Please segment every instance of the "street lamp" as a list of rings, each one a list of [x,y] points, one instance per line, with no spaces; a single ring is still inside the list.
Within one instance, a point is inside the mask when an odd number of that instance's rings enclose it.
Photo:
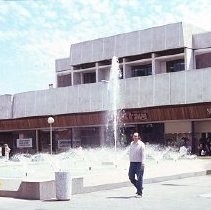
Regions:
[[[54,118],[53,117],[49,117],[48,119],[48,123],[50,126],[50,154],[52,154],[52,125],[54,122]]]

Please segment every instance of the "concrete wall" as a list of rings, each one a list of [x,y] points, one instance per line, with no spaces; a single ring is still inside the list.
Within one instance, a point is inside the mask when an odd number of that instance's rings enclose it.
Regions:
[[[169,49],[185,47],[183,38],[183,34],[182,23],[175,23],[166,25],[138,31],[102,38],[100,39],[83,42],[71,45],[70,54],[71,64],[75,65],[84,63],[95,62],[100,60],[111,59],[114,55],[118,57],[122,57],[134,55],[141,54]]]
[[[207,32],[205,33],[197,34],[193,35],[193,48],[196,49],[210,48],[211,46],[211,32]]]
[[[55,67],[56,71],[70,70],[71,69],[71,65],[70,58],[63,58],[61,59],[57,59],[55,62]]]
[[[189,24],[183,22],[182,25],[183,32],[184,46],[186,46],[188,48],[193,48],[194,50],[193,43],[193,38],[191,38],[195,35],[193,34],[198,34],[203,33],[206,31],[204,30],[203,29],[193,25]]]
[[[170,105],[183,104],[207,102],[211,101],[211,68],[205,68],[207,69],[194,70],[160,74],[142,77],[137,77],[120,80],[120,101],[119,108],[137,108],[164,105]],[[19,118],[23,117],[47,115],[52,115],[82,112],[91,112],[107,110],[111,107],[110,98],[109,99],[108,83],[101,82],[97,83],[77,85],[68,87],[43,90],[23,93],[14,95],[14,107],[13,114],[14,118]]]
[[[184,47],[194,49],[211,47],[211,40],[210,36],[211,32],[206,33],[200,28],[181,22],[155,27],[143,30],[135,31],[108,37],[100,38],[99,39],[86,41],[70,45],[70,57],[56,60],[56,70],[57,72],[69,69],[71,65],[76,65],[86,63],[95,62],[108,59],[111,59],[114,55],[118,57],[124,57],[152,52],[160,51]]]
[[[11,118],[12,114],[12,95],[6,94],[8,95],[0,95],[0,119],[7,119]]]

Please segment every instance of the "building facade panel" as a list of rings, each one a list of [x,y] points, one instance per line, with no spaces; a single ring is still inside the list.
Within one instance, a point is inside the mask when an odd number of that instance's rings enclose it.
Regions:
[[[109,110],[110,105],[110,101],[111,101],[109,97],[108,89],[107,89],[105,84],[103,83],[98,83],[95,85],[96,84],[91,84],[91,86],[95,86],[91,89],[96,89],[96,91],[90,91],[90,111],[94,110],[96,111]]]
[[[103,52],[99,52],[99,53],[103,53],[103,60],[106,59],[111,59],[115,53],[116,44],[116,40],[117,36],[113,36],[105,38],[104,37],[103,43],[103,47],[104,45],[103,50],[104,48]]]
[[[206,133],[211,131],[211,121],[205,120],[207,121],[199,121],[194,123],[195,127],[195,132],[198,133]]]
[[[126,53],[132,55],[136,55],[140,53],[140,43],[139,45],[140,41],[140,31],[134,31],[136,32],[127,33],[123,36],[125,36],[126,44],[125,42],[126,46]],[[121,45],[122,45],[122,43],[118,43]],[[116,46],[117,48],[120,46]],[[119,53],[123,54],[122,52]],[[119,39],[119,36],[118,37]]]
[[[170,74],[160,74],[156,76],[154,80],[154,95],[153,93],[154,100],[153,98],[154,104],[152,105],[156,106],[163,105],[169,105],[170,103]]]
[[[89,63],[91,59],[92,60],[94,58],[93,55],[93,42],[87,41],[85,42],[83,42],[83,47],[81,53],[81,60],[83,60],[83,63]]]
[[[200,101],[204,101],[202,99],[203,91],[202,86],[203,88],[203,72],[205,71],[200,71],[194,70],[192,71],[187,71],[185,72],[186,76],[186,103],[196,103]]]
[[[139,80],[139,87],[138,94],[139,102],[137,107],[146,107],[153,106],[153,102],[154,94],[153,96],[154,85],[153,80],[154,82],[154,76],[149,76],[145,77],[140,77]]]
[[[210,48],[211,46],[211,32],[207,32],[205,33],[194,34],[193,37],[193,48],[196,49],[203,49]]]
[[[12,117],[12,104],[13,98],[12,100],[12,95],[6,94],[8,95],[0,95],[0,119],[8,119]]]
[[[165,132],[166,134],[170,133],[174,134],[175,133],[191,133],[192,131],[192,123],[189,121],[177,121],[175,122],[167,122],[163,123],[165,124],[164,128],[165,126]]]
[[[166,46],[165,49],[170,49],[179,48],[183,46],[184,46],[184,41],[183,36],[182,27],[181,23],[176,23],[178,24],[169,24],[165,26],[165,43],[166,41],[165,46]]]
[[[82,63],[84,63],[81,58],[83,57],[81,57],[82,53],[82,44],[73,44],[75,45],[71,45],[70,50],[70,57],[71,65],[76,65]]]
[[[90,102],[91,97],[91,93],[90,92],[91,88],[91,84],[81,84],[83,85],[78,85],[78,93],[76,97],[77,100],[78,98],[77,111],[78,112],[89,112],[90,110],[90,106],[91,100]]]
[[[139,37],[140,35],[140,54],[148,52],[153,52],[153,35],[152,30],[148,29],[144,29],[146,30],[141,31]]]
[[[120,81],[124,83],[124,86],[121,85],[121,89],[122,87],[124,88],[121,95],[120,94],[121,99],[120,100],[122,104],[120,104],[120,108],[127,108],[131,107],[134,108],[138,107],[138,103],[139,89],[139,78],[138,77],[134,78],[129,78],[124,81]]]
[[[116,57],[118,55],[120,57],[122,57],[122,55],[126,55],[127,53],[127,43],[125,34],[119,34],[117,39],[116,40],[116,46],[115,53]]]
[[[166,47],[166,30],[168,30],[168,28],[164,27],[155,27],[153,31],[152,32],[152,52],[156,51],[160,51],[162,49],[166,49],[167,45]],[[179,39],[177,38],[175,41],[176,41]]]
[[[120,100],[120,108],[133,108],[163,105],[172,105],[184,103],[186,104],[191,103],[198,103],[211,100],[210,95],[210,80],[211,76],[210,69],[204,69],[187,71],[161,74],[142,77],[134,77],[121,80],[119,81],[125,85],[121,85]],[[100,93],[99,95],[99,89],[104,88],[108,85],[102,82],[103,83],[97,83],[77,85],[68,87],[47,89],[48,90],[34,91],[14,95],[13,117],[16,118],[46,115],[53,115],[69,113],[101,111],[107,110],[107,104],[110,104],[109,96],[105,98],[109,101],[105,101]],[[106,90],[101,93],[105,94]],[[95,102],[91,102],[92,99]]]
[[[203,92],[202,97],[204,102],[208,102],[211,101],[211,78],[210,80],[211,76],[211,68],[208,68],[203,70],[202,86],[203,86],[202,90]]]
[[[185,76],[185,71],[181,71],[181,72],[174,73],[170,73],[171,77],[170,84],[170,103],[173,104],[185,104],[185,99],[186,95],[185,91],[186,91],[185,87],[186,83]]]
[[[57,72],[61,71],[68,70],[71,68],[71,63],[70,58],[64,58],[60,59],[57,59],[55,62],[55,68]]]
[[[103,38],[98,39],[94,40],[92,42],[93,53],[92,51],[93,58],[96,62],[97,61],[103,60],[103,53],[104,49]]]
[[[165,49],[169,49],[176,48],[185,47],[183,40],[183,36],[182,23],[177,23],[164,26],[160,26],[148,29],[127,33],[103,38],[103,43],[97,42],[100,46],[98,48],[95,42],[95,49],[100,49],[103,44],[103,51],[96,51],[100,54],[103,53],[102,60],[111,59],[114,54],[118,57],[124,57],[131,56],[131,53],[138,54],[142,54],[157,51],[161,51]],[[83,56],[87,50],[87,44],[92,48],[92,41],[86,41],[88,42],[83,42],[71,45],[70,55],[71,59],[71,64],[76,65],[89,62],[96,62],[95,56],[89,59]],[[121,41],[117,39],[125,40],[126,46],[126,50],[121,51],[116,49],[120,46]],[[140,43],[139,48],[137,46],[137,39],[140,39]],[[132,39],[135,37],[135,40]]]

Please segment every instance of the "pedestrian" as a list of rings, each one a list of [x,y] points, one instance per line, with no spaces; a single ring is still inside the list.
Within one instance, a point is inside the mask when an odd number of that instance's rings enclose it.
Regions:
[[[5,159],[8,160],[9,160],[9,155],[11,150],[8,145],[9,144],[4,144],[5,154]]]
[[[129,154],[130,163],[128,176],[132,184],[136,187],[137,191],[136,193],[138,197],[142,197],[143,191],[143,176],[144,172],[145,154],[145,145],[141,139],[139,133],[137,132],[136,131],[133,135],[133,140],[130,145]]]

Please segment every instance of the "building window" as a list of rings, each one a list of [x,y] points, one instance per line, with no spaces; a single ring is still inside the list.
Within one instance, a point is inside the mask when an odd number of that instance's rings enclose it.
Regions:
[[[90,72],[92,73],[84,73],[83,76],[84,84],[87,83],[95,83],[96,81],[96,73],[94,72]]]
[[[196,69],[206,68],[211,67],[211,53],[206,53],[204,54],[196,55]]]
[[[68,74],[64,75],[57,75],[57,87],[62,87],[71,86],[72,85],[71,82],[71,74]]]
[[[185,70],[185,66],[184,59],[178,59],[180,60],[175,60],[166,62],[166,72],[176,72]]]
[[[123,69],[121,67],[119,71],[120,72],[119,75],[119,79],[123,79]]]
[[[148,65],[144,65],[134,66],[132,68],[132,77],[145,76],[152,75],[152,65],[150,64],[146,64]]]

